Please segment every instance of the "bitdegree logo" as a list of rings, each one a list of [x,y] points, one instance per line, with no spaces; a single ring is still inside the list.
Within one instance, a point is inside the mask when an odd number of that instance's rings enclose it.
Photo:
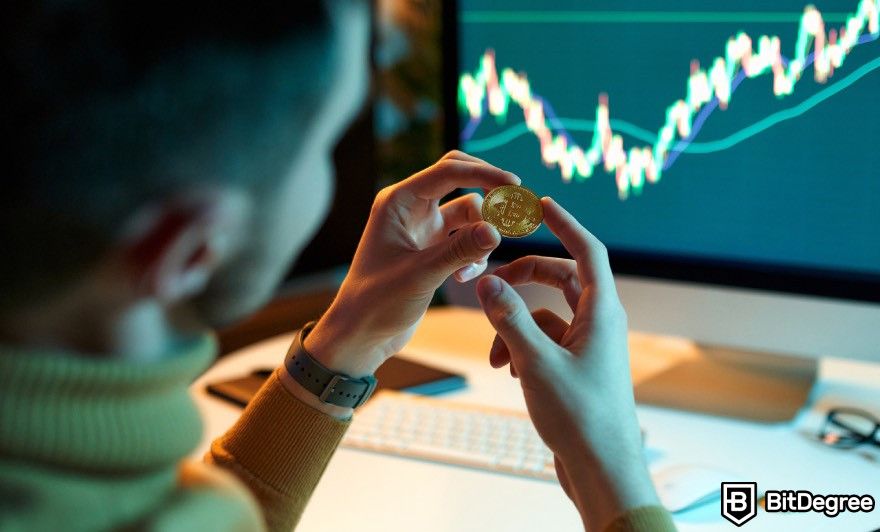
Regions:
[[[764,509],[769,513],[792,512],[810,512],[821,513],[832,519],[844,512],[873,512],[876,506],[876,502],[872,495],[838,494],[815,494],[807,490],[766,490],[763,499]],[[758,514],[758,491],[756,482],[721,482],[721,516],[740,528]]]
[[[822,512],[828,517],[834,517],[844,512],[870,512],[874,510],[876,505],[874,498],[870,495],[858,495],[836,494],[830,495],[814,494],[807,490],[768,490],[765,494],[764,506],[767,512]]]

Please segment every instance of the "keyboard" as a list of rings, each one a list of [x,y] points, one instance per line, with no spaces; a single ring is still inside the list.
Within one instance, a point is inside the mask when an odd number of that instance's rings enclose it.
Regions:
[[[552,453],[541,440],[527,414],[519,412],[466,404],[383,390],[358,410],[348,431],[341,443],[345,447],[468,467],[549,481],[557,481]]]

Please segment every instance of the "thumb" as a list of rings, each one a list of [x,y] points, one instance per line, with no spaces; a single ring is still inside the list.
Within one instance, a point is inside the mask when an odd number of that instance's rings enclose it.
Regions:
[[[495,227],[483,221],[480,221],[460,228],[447,238],[432,247],[427,255],[430,273],[438,277],[441,282],[458,270],[485,259],[489,252],[498,246],[501,240],[500,235]]]
[[[495,275],[487,275],[477,283],[477,293],[484,311],[491,324],[507,347],[512,361],[519,372],[524,365],[529,365],[543,360],[555,351],[556,346],[539,327],[521,297],[514,291],[510,285]]]

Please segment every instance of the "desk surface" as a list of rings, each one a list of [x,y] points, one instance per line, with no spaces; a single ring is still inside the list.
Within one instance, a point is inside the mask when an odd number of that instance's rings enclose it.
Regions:
[[[580,519],[561,489],[556,484],[341,448],[331,461],[297,530],[305,532],[339,530],[425,531],[581,531]],[[758,483],[759,489],[808,489],[816,493],[870,494],[880,503],[880,452],[831,450],[811,440],[829,407],[843,405],[859,406],[874,412],[880,411],[880,365],[836,360],[823,360],[812,404],[790,424],[764,425],[639,405],[639,419],[646,433],[652,469],[681,464],[714,466]],[[432,309],[403,353],[410,358],[467,375],[468,389],[445,396],[452,400],[525,410],[518,384],[505,370],[491,370],[486,358],[494,333],[481,313],[470,308]],[[205,382],[240,376],[253,368],[275,366],[281,361],[293,335],[283,335],[256,344],[224,358],[191,387],[205,420],[205,437],[193,456],[201,457],[212,439],[223,433],[236,419],[241,410],[204,392]],[[868,514],[842,514],[832,520],[819,514],[770,514],[762,512],[747,525],[749,530],[872,530],[880,526],[880,509]],[[673,340],[632,333],[630,338],[634,381],[638,381],[668,365],[668,359],[653,354],[674,348]],[[674,516],[680,530],[732,530],[733,526],[720,517],[717,502]],[[340,493],[346,502],[346,512],[337,511]],[[346,473],[354,470],[364,473],[358,480]]]

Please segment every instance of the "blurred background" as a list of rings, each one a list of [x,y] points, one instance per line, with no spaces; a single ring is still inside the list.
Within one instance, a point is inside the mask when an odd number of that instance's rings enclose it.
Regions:
[[[375,0],[374,5],[372,60],[373,81],[371,99],[338,144],[334,157],[337,179],[334,203],[325,223],[289,273],[287,282],[281,287],[278,298],[257,314],[219,332],[222,353],[226,353],[272,335],[295,329],[319,315],[330,303],[355,250],[377,191],[432,164],[446,151],[444,147],[442,2],[438,0]]]

